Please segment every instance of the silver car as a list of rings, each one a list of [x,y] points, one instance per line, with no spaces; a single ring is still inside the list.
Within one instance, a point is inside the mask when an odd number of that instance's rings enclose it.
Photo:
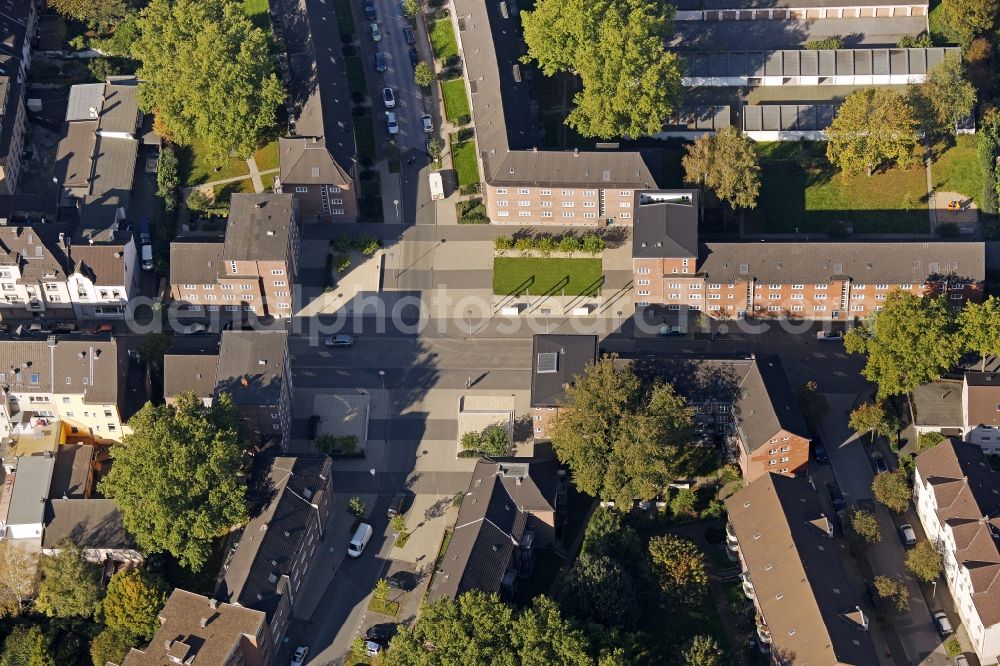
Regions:
[[[353,337],[348,335],[338,335],[336,336],[331,336],[326,338],[324,344],[328,347],[349,347],[353,345]]]
[[[933,619],[936,627],[940,635],[943,637],[949,636],[953,633],[953,629],[947,616],[944,611],[938,611],[933,614]]]

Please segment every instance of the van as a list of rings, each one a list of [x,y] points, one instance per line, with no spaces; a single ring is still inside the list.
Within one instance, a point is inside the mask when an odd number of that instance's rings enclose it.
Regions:
[[[147,244],[151,243],[150,222],[148,216],[144,216],[140,221],[139,225],[140,237],[141,244]]]
[[[148,271],[153,270],[153,260],[152,247],[148,243],[141,246],[141,261],[142,269]]]
[[[372,535],[373,531],[372,526],[366,523],[361,523],[356,530],[348,547],[347,554],[352,557],[356,558],[361,556]]]

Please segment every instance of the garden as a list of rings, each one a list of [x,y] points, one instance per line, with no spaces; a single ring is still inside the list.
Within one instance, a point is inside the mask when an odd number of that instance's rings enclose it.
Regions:
[[[493,269],[493,294],[519,296],[524,294],[535,295],[595,296],[599,294],[604,283],[601,258],[541,258],[519,257],[495,257]]]

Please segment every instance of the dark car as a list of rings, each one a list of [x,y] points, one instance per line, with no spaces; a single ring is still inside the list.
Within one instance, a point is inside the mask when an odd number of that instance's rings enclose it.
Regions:
[[[381,72],[385,72],[387,69],[387,64],[384,55],[381,51],[375,51],[375,65],[376,71]]]
[[[399,571],[389,576],[386,580],[391,588],[403,591],[408,591],[413,590],[416,586],[416,577],[412,573],[405,571]]]
[[[874,468],[876,474],[880,474],[887,473],[889,470],[888,466],[884,458],[880,455],[874,455],[872,459]]]
[[[402,492],[398,492],[392,497],[389,504],[387,512],[387,516],[391,518],[398,514],[403,513],[403,509],[406,498],[406,494]]]
[[[846,501],[838,486],[833,483],[827,483],[826,488],[835,511],[840,511],[846,508]]]
[[[364,12],[366,19],[370,20],[374,20],[376,16],[376,11],[375,6],[372,0],[365,0],[364,5]]]
[[[812,446],[813,456],[817,463],[824,465],[829,463],[829,459],[827,451],[821,438],[817,437],[812,440]]]
[[[397,632],[397,628],[395,624],[389,623],[383,623],[381,624],[374,625],[366,631],[366,640],[369,640],[379,642],[388,642]]]
[[[413,31],[410,27],[404,27],[404,36],[407,44],[411,46],[415,44],[415,39]]]
[[[409,58],[412,66],[414,69],[419,62],[419,56],[416,49],[412,46],[409,50]]]

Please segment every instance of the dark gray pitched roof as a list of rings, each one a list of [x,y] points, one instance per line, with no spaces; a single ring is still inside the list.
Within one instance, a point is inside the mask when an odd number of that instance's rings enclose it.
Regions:
[[[85,499],[90,490],[87,485],[91,479],[91,475],[94,461],[95,449],[94,445],[79,445],[70,444],[60,446],[56,453],[56,461],[49,493],[49,499]]]
[[[798,50],[742,51],[711,51],[684,53],[684,77],[703,78],[719,77],[723,78],[777,76],[792,77],[807,76],[898,75],[923,75],[943,60],[946,54],[960,53],[958,47],[936,48],[882,49]]]
[[[290,231],[293,220],[293,198],[291,194],[249,194],[241,193],[232,195],[223,252],[226,261],[238,261],[283,260],[287,257]]]
[[[69,250],[73,266],[72,270],[88,277],[97,286],[120,286],[126,284],[125,245],[96,245],[75,245]]]
[[[45,513],[45,525],[42,541],[42,548],[55,548],[65,539],[84,549],[136,549],[134,538],[126,530],[123,523],[123,516],[111,499],[91,499],[51,499],[46,502]]]
[[[287,354],[287,333],[283,331],[231,331],[223,331],[218,359],[216,393],[230,393],[236,405],[252,405],[277,404],[280,398],[284,379],[284,361]]]
[[[282,183],[301,184],[326,184],[343,185],[352,183],[352,179],[334,159],[323,140],[318,137],[299,137],[295,138],[279,138],[280,179]]]
[[[696,258],[698,251],[698,235],[697,231],[699,207],[697,190],[660,190],[653,192],[637,192],[635,198],[636,218],[633,227],[633,258]]]
[[[214,284],[223,269],[223,260],[224,242],[206,242],[178,239],[170,243],[170,284]]]
[[[575,377],[582,375],[586,366],[595,362],[598,356],[598,343],[597,336],[585,335],[565,335],[548,334],[533,336],[531,395],[531,407],[549,407],[558,406],[565,398],[565,387],[573,382]]]
[[[63,249],[58,242],[58,233],[65,228],[54,225],[50,227],[0,226],[0,265],[18,266],[22,275],[22,279],[34,282],[46,279],[63,282],[67,277],[68,263]]]
[[[206,351],[202,353],[178,352],[171,351],[164,356],[163,371],[163,395],[168,398],[176,396],[183,392],[192,391],[199,397],[205,398],[214,396],[217,378],[218,353],[213,353]]]

